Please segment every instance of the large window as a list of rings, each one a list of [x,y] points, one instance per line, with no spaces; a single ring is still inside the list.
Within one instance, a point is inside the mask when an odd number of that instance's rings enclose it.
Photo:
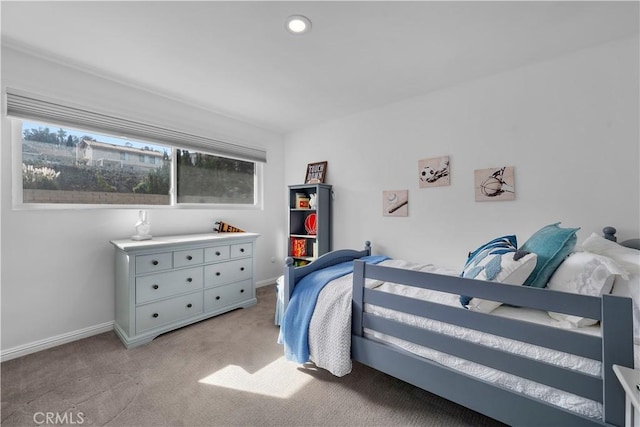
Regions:
[[[126,205],[217,204],[240,205],[255,205],[258,200],[257,189],[258,168],[256,162],[214,155],[199,151],[120,138],[93,132],[29,121],[14,121],[21,129],[20,146],[21,157],[15,166],[21,167],[22,181],[20,191],[22,204]]]

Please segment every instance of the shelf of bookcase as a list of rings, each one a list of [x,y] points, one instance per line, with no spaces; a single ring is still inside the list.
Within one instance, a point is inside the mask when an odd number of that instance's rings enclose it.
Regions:
[[[289,185],[288,216],[288,244],[287,255],[299,261],[309,262],[331,250],[331,244],[332,186],[324,184]],[[311,199],[312,194],[316,195],[316,203],[313,208],[307,207],[298,207],[298,199]],[[310,215],[316,215],[316,220],[314,234],[309,234],[306,222]]]

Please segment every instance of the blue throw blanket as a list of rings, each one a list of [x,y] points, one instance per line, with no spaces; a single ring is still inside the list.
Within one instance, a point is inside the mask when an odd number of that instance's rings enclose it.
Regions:
[[[353,261],[342,263],[313,272],[302,278],[296,285],[290,299],[289,303],[282,319],[278,342],[284,344],[285,359],[301,363],[309,362],[309,349],[308,338],[309,326],[319,293],[330,281],[353,272]],[[359,259],[368,263],[376,264],[388,258],[384,256],[366,256]]]

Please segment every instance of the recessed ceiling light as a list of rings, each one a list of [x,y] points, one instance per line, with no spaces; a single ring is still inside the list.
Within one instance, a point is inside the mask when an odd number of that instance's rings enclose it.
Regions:
[[[311,23],[309,19],[301,15],[293,15],[286,19],[285,27],[291,34],[298,35],[303,34],[311,30]]]

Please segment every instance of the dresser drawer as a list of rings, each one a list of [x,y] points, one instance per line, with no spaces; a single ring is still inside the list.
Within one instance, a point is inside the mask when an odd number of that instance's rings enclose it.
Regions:
[[[252,243],[241,243],[239,244],[232,244],[230,247],[231,258],[235,258],[247,256],[251,256],[253,247]]]
[[[225,260],[229,259],[230,255],[230,248],[229,244],[224,246],[219,246],[215,247],[205,248],[204,253],[205,251],[204,259],[205,257],[205,262],[212,262]]]
[[[145,276],[137,277],[135,287],[137,304],[143,303],[169,296],[203,288],[203,267],[196,267],[185,269],[172,271]]]
[[[161,253],[149,255],[141,255],[135,257],[135,270],[136,274],[142,274],[151,272],[156,271],[160,271],[172,268],[172,255],[171,251],[166,253]]]
[[[189,266],[194,265],[202,264],[204,257],[204,250],[200,248],[201,249],[194,249],[178,251],[173,252],[173,267],[176,268]]]
[[[205,312],[215,311],[242,301],[252,297],[252,280],[247,280],[245,281],[217,287],[212,289],[205,290],[204,295]]]
[[[204,274],[205,280],[205,287],[213,286],[248,279],[252,277],[252,258],[246,258],[222,263],[214,264],[205,266],[205,270]]]
[[[153,303],[142,306],[136,308],[136,333],[156,328],[176,321],[185,319],[203,313],[203,295],[201,291],[195,293]]]

